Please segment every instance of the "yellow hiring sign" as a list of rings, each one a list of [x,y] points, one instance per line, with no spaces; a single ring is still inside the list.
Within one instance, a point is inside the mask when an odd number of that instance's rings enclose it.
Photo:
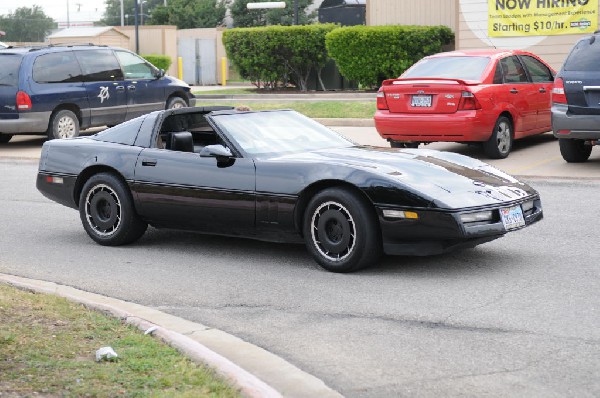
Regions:
[[[538,36],[591,33],[598,29],[598,0],[488,0],[488,36],[493,37]]]

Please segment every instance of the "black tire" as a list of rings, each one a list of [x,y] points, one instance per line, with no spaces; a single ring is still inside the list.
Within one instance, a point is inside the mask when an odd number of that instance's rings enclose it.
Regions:
[[[493,159],[502,159],[508,156],[512,148],[514,138],[513,125],[510,119],[505,116],[500,116],[497,120],[489,140],[483,143],[484,154]]]
[[[13,135],[11,134],[6,134],[0,133],[0,144],[4,144],[9,142],[12,139]]]
[[[130,191],[124,182],[118,177],[109,173],[100,173],[93,176],[84,184],[79,201],[80,217],[84,228],[90,237],[99,244],[109,246],[116,246],[134,242],[144,234],[147,228],[147,223],[143,222],[136,213]]]
[[[184,99],[180,97],[172,97],[167,101],[166,108],[167,109],[174,109],[183,108],[188,106],[187,102]]]
[[[347,188],[328,188],[318,193],[312,198],[307,207],[304,216],[303,231],[307,249],[319,265],[328,271],[342,273],[351,272],[371,265],[377,262],[382,252],[381,234],[374,210],[365,200]]]
[[[79,136],[80,130],[79,120],[73,112],[69,110],[60,110],[52,115],[47,133],[49,139],[56,139],[71,138]]]
[[[393,148],[418,148],[419,144],[418,142],[409,142],[393,141],[394,140],[390,141],[390,146]]]
[[[570,163],[580,163],[584,162],[588,160],[591,154],[592,149],[592,145],[586,145],[585,142],[586,141],[574,139],[565,139],[561,138],[559,141],[559,146],[561,154],[564,160]]]

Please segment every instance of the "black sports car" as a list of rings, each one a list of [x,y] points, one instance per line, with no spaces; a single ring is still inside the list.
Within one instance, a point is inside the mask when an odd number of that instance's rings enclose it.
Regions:
[[[251,112],[222,107],[208,107],[159,111],[132,120],[92,136],[48,141],[43,145],[36,186],[47,198],[78,210],[85,230],[93,240],[103,245],[120,245],[133,242],[143,235],[148,225],[283,242],[304,242],[316,261],[325,269],[336,272],[349,272],[375,263],[382,254],[427,255],[473,246],[495,239],[540,220],[543,214],[539,194],[526,184],[482,162],[457,154],[424,149],[395,149],[357,145],[309,118],[290,110]]]

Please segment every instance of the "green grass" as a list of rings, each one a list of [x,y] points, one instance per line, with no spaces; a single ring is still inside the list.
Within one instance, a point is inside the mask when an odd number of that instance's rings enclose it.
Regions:
[[[213,101],[198,99],[197,106],[227,105],[234,106],[247,105],[253,110],[286,109],[292,109],[312,118],[372,118],[376,109],[376,103],[374,100],[362,101],[311,101],[306,100],[298,101],[278,101],[274,100],[256,101],[230,100],[232,101]]]
[[[0,395],[19,396],[114,397],[118,396],[139,397],[238,397],[239,393],[219,379],[211,369],[195,364],[175,350],[129,325],[58,297],[27,292],[0,284]],[[104,346],[112,346],[119,356],[116,360],[95,362],[95,351]]]
[[[228,95],[249,94],[257,94],[258,92],[256,88],[250,87],[245,88],[243,87],[231,87],[233,88],[219,89],[215,90],[199,91],[192,92],[196,95]]]

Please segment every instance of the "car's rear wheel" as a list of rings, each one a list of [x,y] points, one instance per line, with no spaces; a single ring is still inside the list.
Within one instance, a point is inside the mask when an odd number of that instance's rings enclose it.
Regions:
[[[140,238],[145,232],[147,228],[147,223],[143,222],[136,213],[130,191],[124,182],[118,177],[109,173],[100,173],[93,176],[84,184],[79,202],[80,217],[84,228],[90,237],[100,245],[115,246],[130,243]]]
[[[188,106],[186,102],[183,98],[179,97],[171,97],[167,102],[166,109],[176,109],[183,108]]]
[[[513,124],[509,118],[505,116],[500,116],[497,120],[489,140],[483,143],[483,148],[486,155],[491,158],[498,159],[506,158],[509,154],[512,148],[513,142]]]
[[[345,188],[330,188],[317,193],[310,201],[305,212],[303,228],[304,237],[308,250],[316,261],[326,270],[341,273],[354,271],[373,264],[379,259],[382,251],[381,235],[375,213],[373,209],[366,200],[350,190]]]
[[[4,144],[9,142],[13,136],[12,134],[6,134],[0,133],[0,143]]]
[[[586,145],[585,142],[586,141],[574,139],[565,139],[561,138],[559,141],[559,146],[561,154],[564,160],[570,163],[579,163],[587,161],[591,155],[592,147],[591,145]]]
[[[78,117],[72,111],[63,109],[53,114],[49,126],[47,133],[49,139],[60,139],[78,137],[80,130]]]

